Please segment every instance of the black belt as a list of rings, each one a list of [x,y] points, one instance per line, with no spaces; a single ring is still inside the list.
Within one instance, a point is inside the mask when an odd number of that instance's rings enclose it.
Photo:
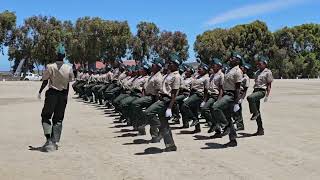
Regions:
[[[224,94],[227,95],[234,96],[235,95],[235,91],[233,90],[228,90],[224,91]]]
[[[172,97],[166,94],[160,94],[160,97],[165,98],[165,97],[170,98]]]
[[[266,91],[266,89],[260,88],[255,88],[254,91]]]
[[[49,88],[48,91],[55,92],[55,93],[68,94],[68,90],[64,89],[62,90],[58,90],[53,88]]]

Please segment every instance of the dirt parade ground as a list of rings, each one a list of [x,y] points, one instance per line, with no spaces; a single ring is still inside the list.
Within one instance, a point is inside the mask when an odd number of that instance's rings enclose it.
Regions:
[[[273,85],[270,101],[262,104],[262,114],[266,135],[257,137],[249,136],[256,131],[256,123],[249,120],[250,116],[247,102],[244,102],[245,131],[238,132],[238,147],[223,149],[221,145],[229,141],[227,136],[221,139],[209,139],[208,128],[202,128],[202,133],[196,134],[190,134],[193,128],[185,130],[178,129],[179,125],[172,126],[174,139],[178,148],[177,152],[164,153],[160,152],[164,147],[163,142],[156,144],[147,144],[151,138],[149,133],[144,136],[136,136],[136,132],[130,130],[133,128],[117,123],[117,118],[109,111],[97,105],[85,103],[78,99],[70,92],[69,100],[66,113],[62,138],[58,151],[47,153],[29,150],[29,146],[40,147],[45,141],[42,130],[40,115],[44,97],[41,102],[36,98],[41,82],[0,82],[0,178],[4,180],[92,180],[130,180],[150,180],[167,179],[183,180],[192,179],[211,180],[216,179],[245,180],[249,179],[292,180],[296,179],[313,180],[320,180],[320,80],[276,80]],[[249,93],[253,90],[249,88]]]

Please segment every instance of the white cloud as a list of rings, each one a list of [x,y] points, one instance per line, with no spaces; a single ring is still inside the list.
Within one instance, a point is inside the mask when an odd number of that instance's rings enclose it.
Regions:
[[[287,8],[287,7],[295,5],[306,1],[300,0],[274,0],[272,1],[243,6],[223,13],[214,17],[205,24],[210,26],[226,22],[232,20],[239,19],[247,17],[251,17],[256,15],[263,14],[274,11]]]

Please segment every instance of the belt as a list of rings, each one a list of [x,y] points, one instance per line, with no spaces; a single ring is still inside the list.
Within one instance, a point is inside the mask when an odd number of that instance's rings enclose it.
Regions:
[[[68,90],[64,89],[63,90],[59,90],[52,88],[50,88],[47,90],[58,93],[64,93],[62,94],[67,93],[68,93]]]
[[[266,89],[260,88],[255,88],[254,91],[266,91]]]
[[[227,95],[234,96],[235,95],[235,91],[233,90],[228,90],[224,91],[224,94]]]
[[[165,98],[165,97],[170,98],[172,97],[166,94],[160,94],[160,97]]]

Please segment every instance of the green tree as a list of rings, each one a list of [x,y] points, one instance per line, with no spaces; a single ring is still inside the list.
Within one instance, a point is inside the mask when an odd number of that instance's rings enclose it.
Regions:
[[[144,58],[148,59],[151,57],[156,54],[155,48],[158,40],[160,31],[156,24],[147,22],[140,22],[137,26],[137,32],[136,37],[140,39],[138,40],[134,40],[134,43],[137,44],[141,44],[141,46],[140,47],[136,46],[132,46],[135,48],[139,48],[139,50],[134,49],[133,52],[141,52],[141,56]]]
[[[12,32],[14,29],[16,25],[16,15],[12,12],[7,11],[3,11],[5,12],[0,13],[0,52],[3,53],[3,46],[8,46],[11,41],[12,36]]]
[[[226,38],[227,40],[228,30],[222,29],[215,29],[213,30],[207,31],[200,35],[198,35],[194,44],[194,50],[196,53],[197,58],[199,58],[202,62],[207,63],[211,62],[210,61],[213,57],[218,58],[224,59],[227,55],[227,47],[226,49],[224,42]]]
[[[189,46],[186,34],[183,33],[179,31],[173,32],[173,33],[168,31],[164,31],[161,33],[156,45],[156,51],[159,56],[164,59],[169,59],[171,53],[177,53],[184,62],[189,56],[188,51]]]

